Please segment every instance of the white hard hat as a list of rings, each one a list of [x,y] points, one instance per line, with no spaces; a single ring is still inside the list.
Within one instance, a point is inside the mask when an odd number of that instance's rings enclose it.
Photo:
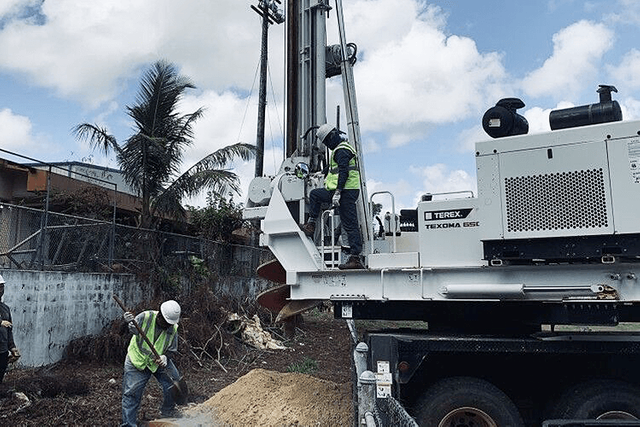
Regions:
[[[172,325],[177,324],[179,320],[181,312],[180,305],[176,301],[172,300],[168,300],[161,304],[160,309],[162,315],[167,322]]]
[[[321,143],[323,143],[328,134],[335,128],[332,125],[328,124],[322,124],[318,129],[316,133],[316,137],[318,138]]]
[[[1,274],[0,277],[0,284],[2,284],[6,283],[6,282],[2,276]]]

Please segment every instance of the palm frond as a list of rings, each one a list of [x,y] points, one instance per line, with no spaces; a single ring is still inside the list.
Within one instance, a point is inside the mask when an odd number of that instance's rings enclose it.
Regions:
[[[224,168],[230,162],[236,158],[239,158],[245,161],[251,160],[256,155],[256,146],[242,142],[234,144],[222,148],[210,154],[198,162],[196,165],[202,165],[203,169],[211,169]]]
[[[221,198],[226,196],[231,192],[239,195],[240,189],[239,177],[232,171],[225,169],[231,161],[238,157],[244,160],[250,160],[255,155],[255,147],[249,144],[237,143],[220,149],[199,161],[176,179],[154,199],[154,209],[165,214],[176,214],[180,211],[175,206],[174,201],[181,202],[183,198],[194,196],[205,190],[211,193],[214,198]]]
[[[73,127],[72,132],[76,138],[80,140],[89,142],[92,147],[103,151],[106,156],[112,148],[115,152],[119,152],[120,148],[115,137],[108,133],[107,129],[94,124],[84,123]]]
[[[244,160],[250,160],[255,154],[255,146],[243,143],[237,143],[219,149],[199,161],[186,171],[171,184],[186,196],[191,196],[196,194],[205,189],[214,192],[221,192],[227,189],[239,194],[239,181],[236,174],[226,169],[230,163],[237,158]]]
[[[170,124],[176,116],[175,111],[178,103],[186,89],[195,87],[189,79],[179,74],[175,66],[165,61],[157,61],[142,77],[141,85],[136,100],[136,106],[128,109],[129,114],[135,121],[140,131],[150,136],[156,136],[160,133],[166,133],[167,120]]]

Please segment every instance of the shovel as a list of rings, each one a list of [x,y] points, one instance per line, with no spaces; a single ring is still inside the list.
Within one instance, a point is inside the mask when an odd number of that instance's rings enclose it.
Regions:
[[[183,377],[176,379],[172,377],[170,372],[167,368],[166,373],[172,383],[170,387],[170,391],[174,401],[176,404],[183,405],[187,402],[188,392],[187,384]],[[140,335],[151,349],[156,359],[160,359],[160,356],[155,348],[142,329],[134,319],[133,323]],[[113,297],[120,307],[126,312],[128,311],[121,300],[114,294]]]

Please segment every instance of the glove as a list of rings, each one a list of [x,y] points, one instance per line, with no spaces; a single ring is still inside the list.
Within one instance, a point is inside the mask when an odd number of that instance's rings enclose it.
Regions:
[[[332,200],[332,206],[339,207],[340,205],[340,200],[341,194],[340,190],[336,190],[333,195]]]
[[[166,355],[162,355],[158,358],[160,359],[156,359],[156,363],[157,363],[159,367],[164,368],[168,367],[167,366],[168,360]]]
[[[124,320],[128,323],[133,322],[135,318],[135,316],[130,312],[125,312],[123,316]]]
[[[8,328],[12,328],[12,323],[6,320],[2,320],[2,323],[1,321],[0,326]]]
[[[11,364],[12,363],[18,360],[21,356],[21,355],[17,347],[15,347],[10,350],[10,354],[8,360]]]

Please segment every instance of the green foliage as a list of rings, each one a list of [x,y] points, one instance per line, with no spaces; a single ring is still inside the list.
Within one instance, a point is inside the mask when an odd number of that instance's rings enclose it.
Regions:
[[[195,195],[206,188],[218,196],[239,190],[239,180],[236,174],[228,169],[228,163],[237,158],[248,160],[254,156],[255,147],[249,144],[237,143],[222,148],[206,156],[178,177],[182,164],[184,151],[194,143],[193,125],[205,113],[202,107],[189,114],[179,114],[179,104],[185,92],[195,87],[187,77],[180,75],[175,65],[159,60],[143,75],[135,105],[125,107],[133,123],[133,134],[121,145],[105,128],[95,124],[84,123],[75,127],[73,131],[78,139],[88,141],[92,146],[105,152],[114,151],[125,181],[141,195],[141,228],[157,227],[157,219],[162,216],[170,216],[176,219],[183,219],[186,213],[181,204],[183,198]]]
[[[157,289],[161,291],[163,294],[173,296],[180,295],[182,290],[181,281],[181,275],[164,267],[156,266],[152,272],[152,277],[151,282],[155,284]]]
[[[306,356],[301,362],[293,363],[287,367],[287,372],[296,372],[306,374],[311,374],[317,370],[317,361]]]
[[[242,218],[242,204],[236,204],[232,199],[216,198],[212,193],[208,193],[207,200],[208,205],[203,208],[199,208],[189,207],[190,217],[194,233],[207,239],[212,240],[229,242],[233,231],[247,224]]]
[[[194,256],[190,256],[189,259],[191,264],[193,268],[196,273],[204,278],[208,277],[210,274],[210,272],[203,260],[199,258]]]

